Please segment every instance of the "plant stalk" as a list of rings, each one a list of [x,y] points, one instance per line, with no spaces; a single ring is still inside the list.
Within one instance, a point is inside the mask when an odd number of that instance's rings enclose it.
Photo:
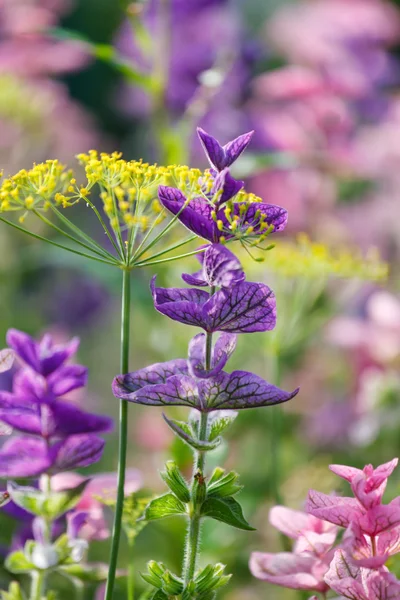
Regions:
[[[44,571],[36,571],[32,572],[31,586],[30,595],[30,600],[41,600],[43,592],[44,585],[45,579],[45,575]]]
[[[199,507],[195,505],[190,516],[188,531],[185,543],[185,553],[183,573],[183,578],[186,586],[192,578],[193,579],[196,569],[200,543],[201,523],[201,517],[199,513]],[[205,367],[207,371],[211,370],[212,356],[212,333],[206,333],[206,346]],[[202,477],[204,475],[205,459],[205,452],[198,451],[195,456],[194,471],[194,477],[199,470]],[[207,440],[208,413],[202,411],[201,415],[199,433],[199,440],[203,441]],[[192,497],[196,481],[193,476]],[[211,296],[215,292],[215,288],[211,288]]]
[[[122,518],[124,501],[124,493],[126,462],[127,448],[128,402],[120,399],[119,434],[118,482],[117,485],[117,495],[114,519],[111,550],[109,562],[109,568],[105,596],[105,600],[111,600],[113,595],[121,531]],[[121,373],[124,374],[128,372],[129,364],[129,342],[130,320],[130,269],[123,269],[122,294],[121,317],[121,357],[120,361]]]

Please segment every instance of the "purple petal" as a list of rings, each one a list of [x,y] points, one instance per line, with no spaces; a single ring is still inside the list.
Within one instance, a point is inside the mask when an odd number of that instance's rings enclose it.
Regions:
[[[174,375],[168,378],[166,382],[153,385],[148,385],[141,388],[134,392],[121,394],[121,393],[114,391],[116,396],[138,404],[157,406],[180,405],[199,408],[199,404],[197,387],[195,379],[185,375]]]
[[[268,331],[274,329],[276,322],[276,304],[275,295],[269,287],[261,283],[254,283],[244,282],[236,285],[229,290],[222,289],[215,293],[203,307],[203,311],[207,313],[207,321],[208,331],[224,331],[234,333],[244,333]]]
[[[220,195],[218,199],[218,204],[219,206],[223,204],[237,195],[240,190],[244,187],[244,181],[234,179],[227,168],[218,173],[214,171],[215,173],[214,183],[211,192],[211,196],[213,196],[220,191]]]
[[[245,232],[249,227],[253,227],[253,233],[259,235],[265,232],[269,226],[273,226],[273,233],[282,231],[287,226],[288,215],[287,211],[281,207],[264,203],[250,203],[238,202],[233,204],[232,216],[238,219],[237,231]],[[224,232],[225,239],[230,239],[234,237],[234,233],[230,234],[225,231],[230,228],[231,223],[226,216],[225,212],[225,208],[221,208],[217,214],[218,220],[222,221],[224,228]]]
[[[212,244],[204,251],[203,266],[203,272],[205,280],[210,287],[230,287],[235,284],[240,283],[245,280],[245,274],[239,261],[235,255],[224,246],[220,244]]]
[[[58,443],[51,447],[50,452],[52,459],[52,471],[56,472],[89,466],[100,459],[104,448],[105,441],[98,436],[91,434],[72,436],[63,441]]]
[[[54,396],[63,396],[71,391],[85,386],[87,382],[88,369],[86,367],[79,365],[68,365],[59,368],[48,377],[48,384],[51,389]]]
[[[39,373],[41,366],[40,367],[38,344],[31,336],[21,331],[14,329],[9,329],[6,336],[7,343],[14,351],[19,358],[26,364]]]
[[[236,346],[236,334],[223,333],[216,343],[212,352],[211,369],[206,371],[205,359],[206,351],[206,338],[205,334],[198,334],[189,342],[189,357],[188,361],[191,375],[200,378],[209,378],[214,376],[221,372],[234,350]]]
[[[246,133],[239,136],[233,140],[224,145],[223,149],[226,157],[225,162],[225,166],[230,166],[239,157],[249,144],[254,134],[254,130]]]
[[[217,140],[202,129],[203,128],[197,127],[197,133],[206,155],[211,165],[215,167],[219,172],[226,166],[225,161],[225,151]]]
[[[75,511],[66,515],[67,522],[67,534],[69,539],[73,540],[77,538],[80,530],[86,522],[89,515],[89,512],[79,511]]]
[[[14,395],[24,399],[25,401],[38,402],[53,402],[54,397],[48,387],[45,377],[29,368],[23,368],[15,374],[13,381],[13,391]]]
[[[156,310],[174,320],[187,324],[202,327],[204,327],[204,316],[202,307],[209,299],[209,294],[202,290],[183,288],[161,288],[155,287],[155,276],[150,283]]]
[[[28,437],[20,436],[7,441],[0,450],[0,477],[7,478],[16,478],[37,476],[46,471],[50,468],[53,462],[45,440]]]
[[[183,274],[182,279],[191,285],[195,285],[215,287],[230,287],[245,280],[245,275],[240,262],[235,255],[224,246],[220,244],[211,244],[206,247],[205,252],[199,253],[198,258],[202,264],[202,270],[192,275]]]
[[[44,336],[39,345],[40,352],[41,368],[42,374],[46,376],[52,373],[57,369],[69,358],[74,354],[75,354],[79,346],[79,338],[74,338],[64,345],[54,345],[50,336]]]
[[[54,435],[61,436],[66,436],[79,434],[109,432],[113,429],[113,419],[105,415],[99,415],[83,411],[78,407],[72,404],[65,402],[59,401],[50,407],[53,413],[53,419],[55,424]]]
[[[210,241],[218,241],[219,234],[211,215],[213,207],[205,198],[194,198],[188,202],[185,196],[178,190],[174,188],[165,186],[159,186],[158,195],[161,204],[170,211],[173,215],[177,215],[182,224],[197,235]]]
[[[175,375],[188,375],[188,370],[187,361],[183,359],[177,359],[162,363],[157,363],[137,371],[115,377],[112,384],[112,390],[115,397],[122,399],[129,399],[130,394],[144,387],[164,383],[171,377]]]
[[[254,408],[282,403],[288,401],[298,393],[299,388],[290,393],[282,390],[265,381],[261,377],[245,371],[235,371],[230,374],[223,373],[212,379],[206,379],[199,381],[198,385],[200,397],[207,406],[208,410],[231,409],[235,410],[249,408]]]

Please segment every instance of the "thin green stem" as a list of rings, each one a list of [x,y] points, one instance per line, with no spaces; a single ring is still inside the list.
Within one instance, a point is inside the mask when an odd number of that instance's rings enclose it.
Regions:
[[[149,261],[144,261],[139,263],[135,263],[134,266],[137,267],[142,267],[169,262],[180,259],[199,254],[199,250],[197,248],[196,250],[183,254],[180,255],[167,258],[158,260],[153,260],[149,259]]]
[[[0,221],[38,240],[43,241],[56,247],[67,251],[77,255],[83,257],[105,264],[113,266],[117,265],[119,263],[109,261],[74,249],[67,246],[65,246],[54,241],[32,232],[3,217],[0,217]]]
[[[113,593],[117,563],[120,538],[124,500],[124,492],[127,446],[128,404],[127,400],[120,400],[119,435],[119,449],[118,472],[117,497],[115,510],[111,549],[108,576],[105,595],[105,600],[111,600]],[[129,341],[130,319],[130,270],[126,269],[123,271],[122,294],[121,319],[121,373],[127,373],[129,365]]]
[[[189,236],[189,237],[183,240],[178,242],[167,248],[158,252],[147,259],[144,260],[152,260],[159,257],[164,255],[178,248],[183,246],[196,239],[197,236]],[[201,250],[197,250],[197,252],[201,252]]]
[[[33,571],[31,575],[31,581],[30,600],[41,600],[43,594],[45,579],[45,575],[44,571]]]
[[[135,576],[133,558],[133,552],[134,544],[132,540],[128,540],[129,548],[128,566],[127,589],[127,600],[134,600],[135,592]]]
[[[123,254],[121,254],[119,248],[114,239],[112,235],[106,225],[100,213],[97,208],[90,199],[86,198],[85,199],[85,200],[95,213],[95,214],[99,221],[105,233],[116,251],[120,259],[123,260]]]

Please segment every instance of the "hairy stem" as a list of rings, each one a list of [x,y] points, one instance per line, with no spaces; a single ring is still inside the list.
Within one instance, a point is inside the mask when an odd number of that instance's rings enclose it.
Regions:
[[[44,586],[45,580],[45,575],[44,571],[33,571],[31,577],[31,581],[30,600],[41,600],[43,593]]]
[[[105,600],[111,600],[114,586],[121,530],[122,517],[124,500],[124,492],[127,446],[128,403],[126,400],[120,400],[119,433],[118,483],[117,484],[117,497],[115,510],[109,568],[105,596]],[[130,270],[126,268],[123,272],[122,295],[121,318],[121,373],[128,373],[129,357],[130,304]]]

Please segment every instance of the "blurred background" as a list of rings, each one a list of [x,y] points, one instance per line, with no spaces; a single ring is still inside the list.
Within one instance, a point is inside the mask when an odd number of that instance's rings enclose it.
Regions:
[[[399,455],[400,402],[400,309],[398,272],[400,253],[400,9],[395,2],[376,0],[152,0],[134,3],[112,0],[0,0],[0,166],[6,175],[51,157],[74,166],[74,155],[92,149],[123,152],[125,158],[207,167],[194,130],[199,124],[223,143],[244,132],[255,128],[252,145],[238,163],[234,175],[246,179],[246,189],[289,210],[289,227],[259,263],[237,248],[250,280],[266,281],[277,295],[279,327],[272,333],[241,336],[229,368],[248,369],[289,390],[300,385],[301,393],[282,410],[274,407],[242,412],[227,436],[227,444],[210,454],[210,462],[237,469],[245,486],[240,499],[256,532],[242,532],[214,522],[205,525],[202,562],[222,561],[235,576],[220,596],[228,599],[291,598],[296,594],[255,580],[247,570],[250,551],[279,551],[281,541],[268,524],[268,510],[278,502],[301,509],[310,487],[328,492],[339,487],[327,467],[328,463],[379,464]],[[43,245],[2,225],[0,229],[0,332],[2,341],[9,326],[22,329],[36,336],[50,330],[61,340],[77,334],[82,339],[78,360],[91,368],[87,394],[75,398],[84,408],[117,416],[118,406],[110,391],[110,382],[119,369],[119,272]],[[197,269],[194,257],[153,270],[137,269],[133,275],[131,370],[156,362],[186,356],[189,330],[154,312],[148,282],[155,271],[161,284],[180,285],[180,273]],[[128,464],[142,471],[145,494],[164,490],[158,472],[171,455],[189,476],[192,454],[166,427],[159,409],[130,406]],[[179,572],[184,534],[184,521],[173,519],[147,526],[138,537],[133,554],[136,572],[143,571],[146,560],[157,559]],[[99,471],[114,471],[117,463],[117,438],[110,435]],[[107,563],[110,540],[91,543],[90,561]],[[14,524],[0,514],[0,539],[6,553]],[[121,568],[126,568],[133,555],[124,544],[119,555]],[[75,221],[83,227],[88,213],[78,207]],[[118,583],[117,598],[126,598],[123,576]],[[399,479],[395,474],[387,497],[395,494]],[[84,598],[92,598],[97,586],[88,586]],[[379,259],[390,264],[387,278]],[[2,589],[10,576],[2,572]],[[138,576],[137,590],[146,589]],[[63,582],[65,598],[71,590]],[[3,389],[10,385],[2,375]]]

